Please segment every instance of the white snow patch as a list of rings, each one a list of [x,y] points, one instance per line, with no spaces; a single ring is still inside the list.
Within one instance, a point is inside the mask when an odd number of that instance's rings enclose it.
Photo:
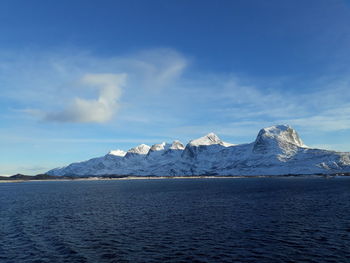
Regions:
[[[107,154],[121,157],[124,157],[126,154],[126,152],[122,150],[118,150],[120,149],[116,150],[112,150]]]
[[[128,150],[128,153],[133,153],[145,155],[148,153],[151,147],[145,144],[141,144],[136,147],[132,148]]]

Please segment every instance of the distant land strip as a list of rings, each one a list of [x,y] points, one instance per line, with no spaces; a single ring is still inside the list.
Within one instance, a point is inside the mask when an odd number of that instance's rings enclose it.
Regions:
[[[297,174],[276,175],[248,176],[239,176],[235,175],[231,176],[200,175],[182,176],[148,176],[126,175],[114,175],[92,176],[54,176],[45,174],[31,175],[16,174],[8,177],[4,176],[0,176],[0,183],[22,182],[37,181],[84,181],[107,180],[134,180],[157,179],[204,179],[227,178],[267,178],[274,177],[272,178],[281,177],[307,177],[311,176],[328,178],[338,176],[350,176],[350,173],[335,173],[333,174],[307,174],[303,175]]]

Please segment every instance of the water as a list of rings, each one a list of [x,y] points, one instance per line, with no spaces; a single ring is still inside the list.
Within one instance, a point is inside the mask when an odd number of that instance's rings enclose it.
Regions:
[[[350,262],[350,178],[336,178],[332,179],[316,178],[251,178],[249,179],[206,179],[103,181],[37,182],[0,184],[0,262],[22,263],[26,262],[222,262]]]

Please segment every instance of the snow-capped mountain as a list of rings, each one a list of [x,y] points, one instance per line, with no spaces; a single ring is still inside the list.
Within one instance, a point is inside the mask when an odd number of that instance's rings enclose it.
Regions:
[[[185,147],[179,140],[169,144],[164,142],[150,146],[142,144],[125,152],[121,150],[112,150],[105,156],[71,164],[65,167],[53,169],[46,173],[53,175],[90,176],[115,175],[158,176],[183,176],[202,175],[235,176],[305,174],[328,174],[350,172],[350,153],[346,153],[310,148],[304,144],[295,130],[287,125],[279,125],[266,128],[260,130],[255,141],[251,143],[236,145],[225,142],[213,133],[191,141]]]

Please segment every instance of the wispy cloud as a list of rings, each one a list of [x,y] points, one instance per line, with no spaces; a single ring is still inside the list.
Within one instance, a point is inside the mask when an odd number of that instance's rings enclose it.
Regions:
[[[97,123],[109,121],[113,116],[119,106],[118,101],[122,92],[122,87],[125,85],[127,74],[86,74],[81,78],[80,82],[84,85],[98,89],[99,94],[97,99],[93,99],[75,98],[73,102],[68,107],[61,111],[55,112],[50,112],[45,115],[44,120],[50,121],[67,122],[97,122]]]
[[[350,129],[349,109],[350,93],[348,92],[350,80],[346,75],[336,76],[328,76],[313,80],[287,79],[266,79],[262,80],[237,77],[234,72],[228,73],[213,73],[209,74],[188,69],[191,60],[182,54],[172,49],[156,49],[115,57],[98,57],[86,52],[51,54],[38,54],[36,59],[21,56],[10,59],[0,65],[5,74],[0,74],[0,84],[5,87],[0,95],[0,99],[16,101],[17,113],[24,113],[46,121],[80,123],[107,123],[109,129],[124,133],[133,132],[148,136],[167,136],[177,138],[177,134],[196,136],[210,131],[214,131],[228,137],[239,137],[241,143],[248,138],[253,138],[259,128],[278,123],[285,123],[293,125],[303,134],[315,131],[332,132]],[[184,75],[186,69],[188,74]]]
[[[233,123],[237,126],[246,126],[247,122],[252,124],[275,123],[290,123],[306,130],[323,131],[337,131],[346,129],[350,129],[350,98],[350,94],[348,91],[350,87],[350,79],[346,76],[340,76],[337,80],[331,79],[326,79],[309,81],[309,88],[304,91],[301,89],[284,88],[282,82],[278,88],[265,88],[257,83],[249,85],[241,84],[236,79],[227,81],[218,91],[219,96],[215,96],[219,106],[213,107],[213,111],[224,116],[229,120],[228,123]],[[294,85],[301,84],[296,81]]]
[[[350,130],[350,105],[339,101],[340,105],[335,105],[334,109],[327,109],[313,115],[297,118],[292,118],[288,119],[288,122],[303,127],[304,130],[313,131],[317,130],[318,131],[330,131]]]
[[[0,97],[7,101],[14,101],[16,112],[26,113],[45,121],[89,123],[103,123],[114,119],[115,114],[119,109],[124,108],[130,111],[137,105],[143,106],[146,100],[156,96],[180,77],[189,60],[179,53],[171,49],[154,49],[121,56],[111,57],[99,57],[87,52],[70,52],[64,51],[53,53],[14,54],[0,54],[0,67],[3,71],[0,75],[0,84],[3,88]]]

